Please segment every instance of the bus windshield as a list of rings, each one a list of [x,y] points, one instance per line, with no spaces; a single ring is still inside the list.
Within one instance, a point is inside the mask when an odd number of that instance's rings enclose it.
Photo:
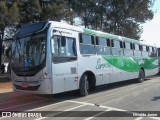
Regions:
[[[16,39],[12,44],[12,59],[11,64],[13,68],[24,69],[30,68],[41,65],[41,64],[45,62],[46,50],[46,32],[39,32],[41,33],[36,33],[31,35],[19,38]]]

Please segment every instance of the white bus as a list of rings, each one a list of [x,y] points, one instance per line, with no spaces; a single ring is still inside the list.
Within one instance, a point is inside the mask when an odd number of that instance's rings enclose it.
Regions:
[[[154,75],[158,72],[158,64],[157,51],[156,47],[152,46],[146,45],[137,40],[132,39],[98,31],[87,29],[69,25],[64,23],[52,21],[46,21],[28,25],[23,27],[15,34],[13,43],[12,44],[11,72],[11,78],[13,83],[13,87],[14,91],[23,91],[34,92],[40,94],[54,94],[74,90],[79,90],[81,95],[86,96],[91,88],[100,85],[138,78],[136,79],[139,83],[144,81],[144,77]]]

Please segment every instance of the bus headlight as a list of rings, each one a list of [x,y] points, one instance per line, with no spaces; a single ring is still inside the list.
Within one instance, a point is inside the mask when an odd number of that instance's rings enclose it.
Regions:
[[[48,77],[48,73],[46,71],[45,73],[44,71],[43,76],[44,79]]]

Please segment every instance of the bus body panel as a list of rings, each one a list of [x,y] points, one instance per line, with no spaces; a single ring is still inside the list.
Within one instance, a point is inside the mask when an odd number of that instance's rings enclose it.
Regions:
[[[122,56],[104,55],[100,55],[96,53],[91,55],[92,54],[80,54],[80,41],[79,34],[82,33],[89,34],[95,36],[100,36],[108,38],[121,40],[123,41],[132,42],[136,44],[140,44],[140,42],[132,39],[122,37],[88,29],[84,29],[62,23],[49,21],[50,25],[47,32],[46,51],[46,60],[45,67],[33,76],[19,76],[15,74],[13,70],[11,70],[11,74],[13,85],[14,91],[19,91],[32,92],[40,94],[54,94],[79,89],[79,86],[82,75],[87,71],[89,71],[93,73],[96,79],[96,86],[101,85],[122,81],[131,79],[138,78],[140,69],[143,68],[145,73],[145,76],[149,76],[154,75],[158,72],[158,59],[153,57],[128,57],[124,55]],[[53,42],[54,40],[54,36],[64,37],[69,38],[74,38],[76,45],[76,59],[69,61],[63,61],[59,59],[61,61],[56,60],[56,63],[54,60],[54,54],[53,56],[54,48]],[[21,89],[17,88],[16,89],[16,85],[21,86]],[[30,90],[34,88],[36,90]]]
[[[53,94],[57,93],[61,93],[61,92],[73,90],[78,89],[78,74],[77,63],[77,59],[72,61],[64,61],[66,62],[60,61],[62,62],[57,61],[57,63],[54,62],[53,57],[52,55],[51,69],[52,67],[52,78],[53,84],[52,82],[53,90],[52,89]],[[77,34],[78,33],[74,31],[61,28],[60,28],[53,24],[51,31],[56,30],[61,32],[56,32],[51,34],[51,36],[65,36],[67,38],[71,38],[75,40],[76,44],[76,47],[78,43],[77,38],[78,40]],[[51,40],[51,44],[52,44],[53,40],[52,38]],[[54,45],[51,45],[51,46],[53,49]]]
[[[40,94],[52,94],[51,89],[52,89],[51,86],[51,79],[47,78],[43,78],[43,73],[42,71],[44,70],[41,70],[41,71],[37,73],[34,77],[32,76],[30,77],[26,76],[28,77],[22,76],[24,77],[18,76],[12,72],[13,90],[16,91],[32,92]]]
[[[53,78],[53,93],[57,93],[67,91],[78,89],[77,71],[77,61],[73,61],[75,62],[69,62],[66,64],[67,63],[52,64]]]

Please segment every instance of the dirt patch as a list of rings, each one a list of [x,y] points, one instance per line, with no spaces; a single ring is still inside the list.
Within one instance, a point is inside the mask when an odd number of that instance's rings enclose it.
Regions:
[[[11,82],[8,82],[4,83],[0,83],[0,90],[3,89],[11,89],[12,87],[12,83]]]
[[[0,76],[0,93],[2,93],[11,92],[12,90],[12,84],[10,80],[5,76]]]

